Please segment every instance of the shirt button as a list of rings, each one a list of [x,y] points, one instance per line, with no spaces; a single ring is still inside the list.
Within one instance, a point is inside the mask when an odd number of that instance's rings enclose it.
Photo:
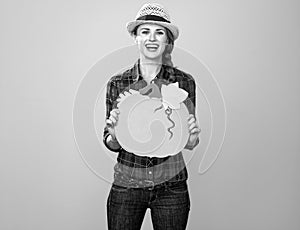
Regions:
[[[152,171],[149,171],[150,176],[152,173]]]

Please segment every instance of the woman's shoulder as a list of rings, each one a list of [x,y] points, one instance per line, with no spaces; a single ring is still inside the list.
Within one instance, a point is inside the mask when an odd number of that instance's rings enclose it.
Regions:
[[[125,70],[123,70],[113,75],[109,80],[109,82],[125,81],[128,80],[133,79],[135,75],[134,67],[130,67],[132,68],[129,68]]]
[[[121,72],[119,72],[113,75],[110,79],[111,80],[122,80],[132,77],[132,68],[128,68],[130,69],[124,70]]]
[[[178,78],[182,78],[183,80],[190,81],[195,81],[194,77],[189,73],[186,72],[182,70],[177,67],[173,67],[173,71],[174,75]]]

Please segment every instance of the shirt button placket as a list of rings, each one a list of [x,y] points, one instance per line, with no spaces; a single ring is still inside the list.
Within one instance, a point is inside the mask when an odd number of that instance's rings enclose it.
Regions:
[[[147,170],[148,172],[148,179],[152,181],[153,181],[153,164],[151,159],[149,159],[150,163],[149,162]]]

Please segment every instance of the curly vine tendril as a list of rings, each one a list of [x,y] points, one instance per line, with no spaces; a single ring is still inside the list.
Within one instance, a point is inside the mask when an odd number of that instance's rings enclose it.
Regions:
[[[175,127],[175,123],[174,122],[170,117],[171,113],[172,115],[172,110],[169,106],[165,111],[165,112],[167,115],[168,120],[172,123],[172,126],[167,129],[168,131],[171,135],[169,139],[171,139],[173,136],[173,132],[170,130]]]
[[[161,105],[161,106],[155,109],[154,112],[154,113],[159,110],[163,108],[163,105]]]
[[[173,137],[173,132],[170,130],[175,127],[175,123],[170,117],[172,113],[172,109],[169,107],[165,110],[165,114],[166,114],[168,119],[172,124],[172,126],[167,129],[170,134],[169,140],[170,139]],[[155,109],[154,112],[154,113],[159,110],[163,108],[163,105],[161,105],[161,106]]]

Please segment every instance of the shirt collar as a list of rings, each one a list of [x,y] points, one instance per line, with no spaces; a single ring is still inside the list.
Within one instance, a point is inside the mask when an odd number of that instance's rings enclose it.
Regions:
[[[143,79],[140,69],[140,59],[138,59],[134,65],[131,72],[131,75],[133,82],[139,81]],[[169,80],[170,76],[170,74],[167,70],[166,72],[166,66],[164,65],[162,65],[160,70],[155,79],[162,79]]]

